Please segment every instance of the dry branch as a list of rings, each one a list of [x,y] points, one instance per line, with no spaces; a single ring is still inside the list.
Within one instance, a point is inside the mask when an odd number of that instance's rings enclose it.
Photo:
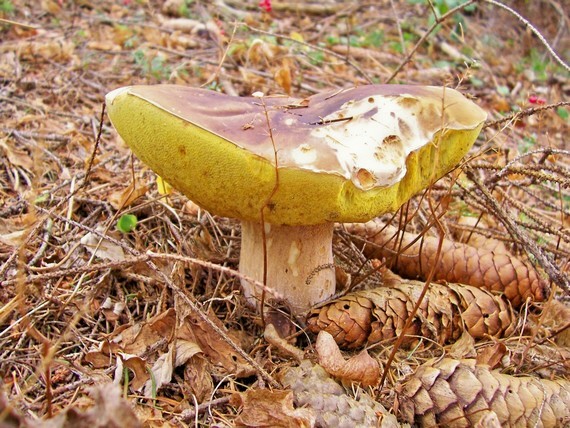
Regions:
[[[425,279],[432,268],[436,270],[434,280],[442,280],[455,283],[461,283],[496,292],[503,292],[515,307],[519,307],[528,299],[538,302],[543,301],[549,294],[548,284],[540,278],[539,273],[532,267],[510,254],[500,253],[484,248],[479,248],[445,239],[443,240],[442,256],[438,262],[435,258],[439,238],[429,236],[418,239],[409,233],[398,232],[396,228],[390,226],[386,227],[377,221],[361,224],[351,224],[346,226],[348,231],[356,235],[356,241],[364,239],[367,243],[363,252],[368,258],[388,259],[387,265],[405,277]]]

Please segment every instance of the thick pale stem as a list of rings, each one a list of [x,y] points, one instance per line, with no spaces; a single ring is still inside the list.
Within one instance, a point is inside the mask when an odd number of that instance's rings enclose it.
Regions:
[[[335,293],[335,274],[332,249],[333,222],[312,226],[281,226],[265,224],[265,233],[267,249],[267,286],[283,297],[290,305],[294,314],[299,315],[305,314],[312,306],[327,299]],[[242,240],[240,260],[240,272],[261,282],[263,278],[263,235],[260,223],[242,221]],[[241,280],[244,294],[250,304],[259,306],[262,290],[245,280]],[[266,292],[266,300],[275,297]]]

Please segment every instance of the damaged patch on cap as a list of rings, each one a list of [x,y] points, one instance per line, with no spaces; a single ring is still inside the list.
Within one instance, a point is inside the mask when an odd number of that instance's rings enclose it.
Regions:
[[[379,94],[368,96],[359,100],[351,100],[345,103],[335,112],[322,118],[321,126],[312,131],[311,137],[325,140],[331,151],[335,151],[338,162],[342,168],[345,178],[350,179],[356,187],[366,190],[376,187],[387,187],[401,180],[406,173],[406,159],[409,154],[430,142],[437,128],[434,124],[434,101],[428,102],[406,94],[399,96],[388,97]],[[440,118],[435,124],[442,123]]]

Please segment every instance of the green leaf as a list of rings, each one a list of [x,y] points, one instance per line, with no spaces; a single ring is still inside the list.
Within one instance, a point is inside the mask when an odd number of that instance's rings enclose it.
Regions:
[[[136,216],[132,214],[125,214],[121,216],[117,222],[117,228],[120,232],[125,233],[129,233],[134,230],[136,226],[138,221]]]

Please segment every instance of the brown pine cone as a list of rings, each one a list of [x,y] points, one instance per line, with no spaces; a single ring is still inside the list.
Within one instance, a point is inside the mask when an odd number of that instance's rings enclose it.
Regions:
[[[484,248],[476,248],[470,245],[444,239],[439,262],[435,265],[439,238],[429,236],[410,244],[417,237],[408,233],[399,233],[395,227],[384,225],[375,220],[362,224],[346,224],[348,232],[358,235],[355,240],[362,238],[374,244],[364,246],[364,253],[368,258],[388,259],[388,266],[401,275],[408,278],[417,278],[425,280],[431,269],[435,269],[434,280],[441,280],[449,282],[466,284],[496,292],[503,292],[515,308],[521,306],[527,298],[537,302],[544,301],[549,293],[549,287],[546,281],[542,280],[534,267],[526,264],[511,254]],[[400,250],[411,244],[408,249]]]
[[[402,417],[406,422],[418,424],[419,426],[471,427],[476,425],[480,419],[492,412],[502,426],[515,427],[570,427],[570,382],[563,380],[551,381],[529,376],[519,377],[503,374],[484,365],[476,365],[475,360],[457,360],[445,358],[440,361],[433,360],[423,365],[403,383],[398,394],[398,400]]]
[[[402,334],[404,325],[418,299],[424,284],[417,281],[401,280],[392,287],[382,287],[350,293],[310,312],[307,321],[308,329],[314,333],[324,330],[331,334],[339,346],[348,349],[395,338]],[[502,297],[474,287],[455,284],[431,284],[410,328],[405,332],[409,337],[403,343],[404,347],[417,341],[417,336],[428,338],[442,344],[457,340],[465,329],[476,339],[489,336],[502,337],[510,335],[514,330],[516,323],[510,304]]]

